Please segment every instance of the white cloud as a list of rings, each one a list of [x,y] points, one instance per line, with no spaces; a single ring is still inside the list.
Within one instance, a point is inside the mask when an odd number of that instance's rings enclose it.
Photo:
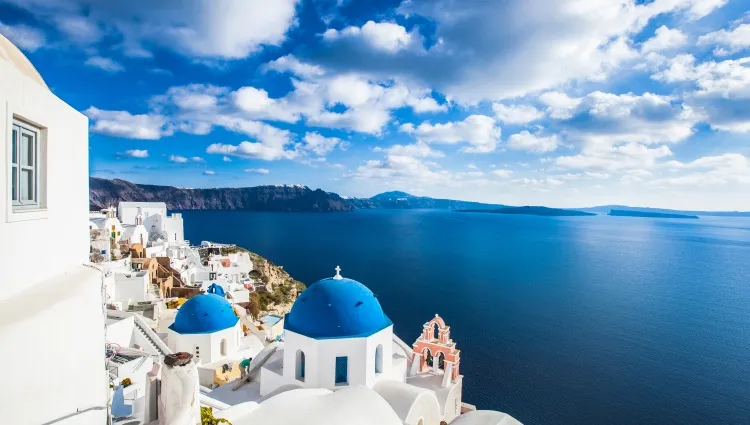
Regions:
[[[438,158],[446,156],[441,152],[433,149],[427,144],[422,141],[417,141],[416,143],[408,145],[398,145],[400,144],[393,145],[387,148],[375,147],[372,151],[379,152],[385,152],[389,154],[400,156],[406,156],[428,158],[426,157]]]
[[[322,35],[325,40],[331,41],[343,38],[347,39],[361,40],[374,49],[392,53],[408,48],[412,41],[412,35],[402,26],[397,24],[386,22],[377,23],[373,21],[369,21],[360,28],[352,26],[347,27],[340,31],[333,29],[329,29]]]
[[[206,135],[217,125],[232,131],[242,132],[255,137],[256,133],[238,130],[237,122],[279,121],[289,123],[295,123],[304,120],[308,126],[345,129],[365,133],[379,135],[392,118],[391,111],[408,106],[417,113],[447,110],[447,104],[438,104],[428,89],[410,86],[396,81],[377,81],[358,74],[322,75],[310,72],[306,65],[297,62],[293,68],[301,68],[310,79],[304,79],[297,75],[291,77],[293,89],[283,97],[273,98],[264,90],[250,86],[242,87],[233,91],[229,88],[203,84],[193,84],[169,88],[165,94],[153,97],[150,102],[153,112],[168,117],[175,130],[192,134]],[[297,60],[287,56],[287,64]]]
[[[170,87],[164,95],[154,96],[151,101],[152,105],[157,109],[171,106],[186,111],[215,111],[219,104],[220,98],[228,92],[227,88],[204,84],[189,84],[191,85]]]
[[[214,171],[210,170],[206,170],[202,173],[205,175],[212,176],[210,175],[214,175],[217,173]]]
[[[104,36],[121,40],[126,53],[132,56],[145,56],[144,45],[155,45],[172,50],[192,58],[219,59],[242,59],[267,45],[279,45],[284,41],[286,32],[294,23],[297,0],[277,0],[270,3],[263,0],[223,0],[219,8],[215,3],[201,0],[166,0],[159,2],[158,7],[152,2],[144,0],[134,0],[126,2],[75,0],[61,2],[53,1],[5,0],[42,18],[51,17],[59,30],[65,34],[67,39],[78,37],[77,42],[93,42]]]
[[[726,60],[721,62],[707,61],[699,64],[695,64],[695,58],[690,55],[679,55],[671,60],[666,67],[651,76],[656,80],[675,83],[682,83],[686,82],[694,85],[695,91],[686,93],[684,97],[689,105],[701,111],[706,115],[705,120],[715,129],[723,131],[740,132],[750,132],[750,109],[747,104],[750,99],[750,58],[742,58],[735,60]]]
[[[140,158],[138,159],[147,158],[149,155],[148,150],[144,150],[135,149],[131,150],[127,150],[124,152],[120,154],[120,156],[134,158]]]
[[[550,177],[543,178],[521,178],[512,180],[511,183],[519,185],[533,188],[539,190],[547,190],[550,188],[556,187],[564,184],[564,181],[556,178]]]
[[[502,122],[510,124],[525,124],[542,118],[544,114],[533,106],[527,105],[505,105],[498,103],[493,103],[492,108],[497,118]]]
[[[346,175],[344,177],[360,179],[371,179],[386,180],[400,184],[417,183],[422,183],[437,184],[450,182],[451,176],[449,172],[437,169],[429,164],[418,158],[402,155],[394,155],[388,154],[384,160],[371,160],[367,161],[353,172]]]
[[[681,103],[669,96],[664,96],[647,93],[636,95],[630,93],[618,95],[596,91],[578,99],[564,98],[560,93],[554,96],[564,100],[552,106],[551,117],[562,119],[559,123],[565,130],[568,140],[580,141],[588,145],[602,144],[605,148],[620,143],[640,143],[649,144],[665,142],[679,142],[693,135],[693,126],[703,118],[689,106]]]
[[[307,132],[303,139],[304,144],[301,147],[301,149],[311,152],[319,156],[324,156],[331,151],[337,146],[339,146],[343,143],[341,139],[333,137],[328,138],[323,136],[316,132]]]
[[[546,111],[549,116],[554,119],[567,119],[571,117],[575,108],[580,104],[581,99],[569,97],[566,93],[552,91],[554,92],[546,92],[540,95],[539,100],[548,107]]]
[[[165,117],[157,114],[143,114],[133,115],[126,111],[111,111],[101,110],[92,106],[83,112],[94,122],[91,128],[92,132],[104,134],[111,136],[135,139],[156,140],[173,133],[173,129],[169,126]]]
[[[299,115],[291,108],[286,99],[274,99],[270,98],[265,90],[252,87],[242,87],[233,93],[234,101],[237,107],[246,114],[248,118],[275,120],[286,122],[295,122],[299,119]]]
[[[195,156],[190,159],[194,162],[202,162],[206,161],[201,157]]]
[[[687,43],[688,37],[683,32],[678,29],[671,29],[663,25],[656,30],[654,36],[643,43],[641,47],[641,52],[654,52],[668,50],[672,50],[683,46]]]
[[[630,143],[620,146],[585,150],[580,154],[572,156],[561,156],[556,159],[555,163],[558,167],[566,169],[591,170],[602,170],[611,172],[629,169],[646,169],[656,167],[658,159],[664,158],[672,155],[671,150],[666,146],[662,146],[655,148],[649,148],[641,144],[634,143]]]
[[[84,16],[63,14],[54,17],[54,21],[57,28],[64,33],[67,39],[82,44],[86,45],[98,42],[103,38],[104,33],[95,21],[91,20]]]
[[[232,153],[223,153],[223,155],[246,157],[254,157],[266,160],[287,159],[291,159],[296,158],[299,154],[293,147],[292,134],[287,130],[283,130],[261,122],[226,116],[218,116],[216,119],[216,124],[231,131],[244,134],[257,139],[257,142],[251,142],[247,141],[240,143]],[[220,151],[215,152],[211,151],[210,145],[206,153],[217,153],[222,154]]]
[[[46,44],[45,34],[41,30],[21,24],[15,25],[7,25],[1,22],[0,23],[0,33],[10,40],[16,46],[21,49],[29,52],[33,52],[42,47]]]
[[[712,32],[702,36],[698,40],[698,45],[717,45],[713,55],[719,56],[723,56],[735,53],[750,48],[750,24],[744,23],[735,26],[730,30],[723,29],[718,31]]]
[[[688,17],[694,20],[702,18],[708,15],[716,9],[720,8],[727,4],[728,0],[693,0],[689,5],[688,13]]]
[[[512,173],[512,171],[511,170],[503,169],[496,169],[491,172],[491,173],[496,176],[504,178],[510,177]]]
[[[434,88],[461,103],[474,104],[481,101],[513,98],[579,81],[601,81],[621,66],[639,57],[639,52],[633,48],[633,40],[654,18],[666,15],[678,19],[686,15],[693,20],[704,16],[724,3],[716,0],[656,0],[647,2],[583,0],[472,1],[470,5],[460,4],[454,0],[410,0],[402,2],[398,10],[405,17],[431,21],[430,37],[435,43],[426,48],[413,40],[419,40],[416,27],[411,31],[413,47],[392,52],[360,43],[352,43],[349,37],[343,37],[339,31],[329,33],[329,45],[325,51],[309,55],[318,63],[331,64],[342,70],[365,71],[383,76],[409,79]]]
[[[433,124],[425,122],[415,127],[412,123],[403,124],[399,130],[428,143],[454,144],[463,143],[469,144],[461,150],[465,152],[485,153],[494,151],[501,134],[501,129],[497,127],[494,119],[484,115],[470,115],[462,121]]]
[[[323,68],[319,66],[302,62],[292,55],[286,55],[270,62],[269,62],[263,66],[263,70],[267,71],[272,70],[280,73],[289,72],[295,75],[309,79],[322,76],[326,73]]]
[[[171,155],[169,156],[169,160],[170,162],[179,163],[186,163],[189,161],[188,158],[182,156],[176,155]]]
[[[116,73],[124,71],[125,69],[121,64],[109,58],[104,57],[100,56],[94,56],[89,58],[85,61],[85,65],[103,70],[104,71],[112,73]]]
[[[222,160],[224,161],[222,162],[232,162],[232,159],[231,158],[227,156],[223,156]]]
[[[525,130],[510,136],[509,139],[508,146],[513,149],[524,150],[531,152],[540,153],[552,152],[557,148],[559,141],[557,135],[545,136],[547,137],[536,135]]]
[[[244,172],[250,173],[263,174],[269,174],[270,172],[270,170],[263,168],[247,168],[249,169],[244,169]]]
[[[624,183],[635,183],[640,182],[647,178],[652,177],[653,173],[647,170],[641,169],[632,169],[630,170],[626,170],[622,176],[621,175],[620,181]]]
[[[725,154],[717,156],[702,157],[688,163],[682,163],[674,161],[670,164],[676,168],[688,170],[696,170],[683,175],[676,176],[657,179],[652,182],[655,185],[665,185],[695,187],[698,186],[720,186],[732,184],[739,184],[743,185],[750,184],[750,158],[739,154]]]
[[[208,146],[206,152],[210,154],[219,154],[225,156],[234,156],[242,158],[254,158],[266,160],[293,159],[299,157],[299,151],[291,149],[286,149],[284,145],[271,144],[267,144],[256,142],[243,141],[237,145],[215,143]]]

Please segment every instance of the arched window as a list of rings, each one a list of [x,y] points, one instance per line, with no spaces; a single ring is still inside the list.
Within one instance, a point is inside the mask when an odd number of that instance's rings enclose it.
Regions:
[[[226,339],[222,339],[221,341],[220,348],[221,355],[225,356],[228,354],[227,341]]]
[[[305,380],[305,353],[301,350],[297,350],[296,355],[296,369],[295,376],[297,380],[304,382]]]
[[[433,366],[433,357],[431,351],[430,352],[429,348],[425,348],[424,354],[424,358],[427,365],[431,367]]]
[[[438,339],[439,337],[439,325],[436,323],[433,324],[434,332],[434,339]]]
[[[339,385],[340,384],[348,384],[348,357],[343,356],[341,357],[336,357],[335,366],[335,384]]]
[[[438,356],[438,368],[444,370],[445,364],[444,366],[445,357],[443,353],[439,351]]]
[[[383,345],[381,344],[379,345],[378,345],[375,351],[375,373],[382,373],[383,369]]]

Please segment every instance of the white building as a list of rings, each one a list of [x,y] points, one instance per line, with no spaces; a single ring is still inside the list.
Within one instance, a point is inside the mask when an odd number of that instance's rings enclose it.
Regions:
[[[201,385],[208,387],[217,384],[216,376],[222,374],[217,369],[224,367],[233,380],[240,376],[239,363],[243,358],[252,358],[260,352],[263,346],[260,340],[252,335],[245,337],[240,319],[234,308],[223,296],[216,293],[207,293],[192,297],[179,308],[173,322],[168,328],[167,343],[172,352],[186,352],[192,354],[194,361],[199,367]]]
[[[2,190],[0,198],[0,268],[3,272],[3,289],[0,293],[0,362],[5,365],[3,378],[5,383],[0,390],[3,423],[12,424],[100,425],[107,423],[108,377],[103,354],[105,345],[104,331],[105,319],[102,304],[102,272],[88,265],[90,237],[86,229],[89,224],[88,161],[88,119],[52,93],[32,64],[12,43],[0,34],[0,139],[3,147],[0,151]]]
[[[225,418],[235,425],[270,423],[300,425],[309,423],[348,424],[439,425],[442,420],[448,423],[459,420],[462,425],[521,425],[518,421],[500,412],[475,412],[461,417],[461,412],[473,410],[461,400],[463,376],[458,373],[459,354],[450,338],[449,329],[438,316],[424,324],[421,335],[414,344],[415,352],[393,333],[393,324],[383,312],[377,299],[372,292],[359,282],[343,278],[337,270],[336,276],[316,282],[303,292],[295,302],[284,323],[285,342],[268,344],[253,360],[248,378],[201,394],[204,403],[216,406],[214,416]],[[214,311],[207,316],[218,316]]]
[[[141,223],[150,234],[159,234],[162,239],[169,243],[179,243],[184,241],[184,227],[182,215],[178,213],[168,215],[165,202],[120,202],[118,208],[118,217],[123,224],[138,224],[139,215],[142,219]]]
[[[103,230],[109,239],[114,239],[115,242],[119,242],[122,238],[123,234],[123,227],[120,221],[115,217],[98,217],[89,219],[89,226],[90,230]]]

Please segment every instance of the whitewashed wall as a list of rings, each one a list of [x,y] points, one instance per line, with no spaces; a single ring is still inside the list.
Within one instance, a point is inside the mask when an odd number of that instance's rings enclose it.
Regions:
[[[83,267],[89,255],[88,119],[35,81],[19,72],[18,68],[0,57],[0,168],[3,182],[0,199],[0,268],[3,272],[3,289],[0,293],[0,340],[5,341],[0,352],[0,364],[9,365],[49,365],[51,356],[60,367],[45,367],[39,376],[29,375],[29,367],[5,367],[4,381],[13,384],[0,387],[0,398],[3,402],[2,422],[10,424],[45,423],[85,409],[94,409],[56,423],[56,425],[105,423],[108,384],[104,360],[104,317],[102,309],[101,272]],[[45,202],[41,211],[13,213],[10,201],[10,147],[11,125],[14,114],[47,129],[42,134],[43,154],[41,160],[43,185],[40,192]],[[61,391],[60,386],[51,383],[75,384],[75,391]]]
[[[130,273],[115,273],[115,301],[121,301],[128,306],[137,302],[149,300],[153,297],[148,293],[149,280],[149,276],[147,272],[134,272]]]
[[[0,300],[8,298],[48,278],[62,273],[87,261],[89,249],[88,214],[89,199],[88,188],[88,119],[83,115],[58,98],[47,89],[21,74],[7,62],[0,58],[0,147],[0,168],[3,182],[0,200],[0,268],[4,272],[3,289],[0,293]],[[10,199],[10,141],[12,130],[11,125],[14,114],[47,128],[46,141],[46,175],[41,176],[46,183],[46,211],[28,212],[13,214]],[[39,263],[40,259],[45,260],[42,268]]]
[[[375,363],[375,351],[378,345],[383,344],[383,375],[388,376],[392,366],[392,326],[382,330],[366,338],[314,339],[286,330],[284,346],[284,380],[290,383],[299,383],[305,387],[334,389],[340,387],[335,384],[335,371],[336,357],[343,356],[348,356],[348,385],[364,385],[371,388],[376,384]],[[305,379],[302,383],[296,379],[296,356],[297,350],[302,350],[305,354]]]
[[[106,341],[109,343],[113,343],[118,345],[121,347],[129,347],[133,341],[134,327],[134,317],[126,317],[115,322],[107,324],[106,329]]]
[[[159,215],[166,215],[166,208],[154,207],[141,207],[141,210],[144,217],[144,226],[148,221],[149,225],[149,229],[151,224],[156,224],[160,220],[156,217]],[[118,216],[122,223],[129,224],[136,224],[136,219],[139,207],[124,207],[122,204],[118,206]],[[160,229],[159,225],[156,229]]]
[[[198,364],[207,364],[218,360],[223,357],[221,353],[221,341],[226,339],[227,343],[227,356],[231,357],[237,350],[242,333],[239,321],[234,327],[213,333],[197,334],[180,334],[170,329],[168,331],[168,346],[174,352],[187,352],[194,355],[194,361]],[[195,357],[195,347],[199,347],[200,355],[200,359]]]

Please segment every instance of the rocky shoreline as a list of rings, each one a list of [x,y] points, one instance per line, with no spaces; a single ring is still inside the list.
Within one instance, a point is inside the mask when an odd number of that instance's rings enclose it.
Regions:
[[[247,252],[253,264],[253,277],[263,282],[264,288],[251,294],[251,303],[259,309],[254,313],[265,314],[277,314],[282,316],[290,311],[293,304],[300,293],[306,289],[305,284],[295,279],[279,265],[273,263],[264,257],[258,254],[241,247],[234,247],[221,250],[223,254],[238,252]]]

